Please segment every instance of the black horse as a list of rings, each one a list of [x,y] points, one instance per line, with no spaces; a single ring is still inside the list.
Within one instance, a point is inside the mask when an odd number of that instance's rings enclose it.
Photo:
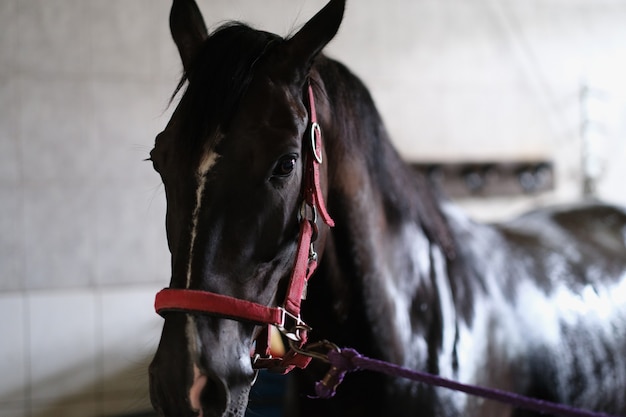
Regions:
[[[315,245],[320,260],[302,305],[302,317],[312,328],[308,340],[330,339],[340,346],[351,346],[366,355],[473,384],[497,388],[590,409],[626,416],[626,212],[596,203],[537,211],[501,225],[476,224],[438,195],[427,180],[409,168],[393,148],[367,88],[344,66],[320,53],[335,35],[343,17],[345,1],[332,0],[297,33],[287,39],[237,23],[226,24],[209,35],[194,0],[174,0],[170,24],[186,72],[178,89],[185,91],[166,129],[157,137],[151,158],[164,183],[167,201],[167,238],[172,257],[171,288],[199,290],[273,307],[283,301],[297,249],[306,166],[311,157],[308,84],[312,85],[318,121],[325,141],[319,171],[320,190],[337,225],[332,229],[317,220]],[[249,354],[263,328],[254,322],[222,314],[202,314],[186,308],[166,313],[161,341],[150,368],[152,401],[161,416],[243,416],[255,374]],[[286,413],[293,416],[530,416],[511,407],[419,384],[365,372],[349,375],[331,400],[311,399],[312,384],[328,370],[324,363],[314,363],[304,371],[295,371]]]

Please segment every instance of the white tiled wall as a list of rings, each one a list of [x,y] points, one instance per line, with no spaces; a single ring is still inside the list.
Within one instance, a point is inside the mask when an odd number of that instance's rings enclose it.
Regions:
[[[110,416],[149,409],[147,385],[147,364],[158,343],[161,320],[152,310],[154,293],[160,288],[153,284],[114,288],[49,290],[0,294],[0,316],[6,319],[0,321],[0,332],[3,336],[0,346],[0,374],[0,417],[34,416]]]
[[[29,359],[29,368],[30,394],[32,399],[37,401],[37,406],[42,407],[53,404],[68,393],[80,392],[93,381],[97,380],[96,362],[97,358],[96,336],[100,331],[97,325],[96,314],[97,303],[96,294],[87,290],[67,290],[55,292],[31,293],[26,299],[29,314],[28,331],[29,348],[27,352]],[[68,348],[72,351],[72,355],[67,355]],[[86,393],[87,398],[92,396]]]
[[[110,1],[82,0],[4,0],[0,1],[0,226],[0,413],[0,417],[79,416],[110,416],[148,409],[147,364],[158,343],[161,321],[152,309],[154,293],[168,282],[169,258],[164,233],[164,196],[158,177],[145,160],[157,132],[164,126],[168,113],[166,106],[169,93],[175,86],[180,70],[173,45],[167,41],[169,0]]]
[[[180,64],[167,27],[170,0],[0,0],[0,319],[0,417],[108,416],[148,408],[146,366],[158,340],[161,321],[152,311],[152,295],[168,282],[169,258],[165,241],[163,188],[146,159],[154,137],[168,120],[167,102],[180,74]],[[371,89],[395,141],[410,159],[545,156],[556,159],[560,198],[579,195],[580,155],[578,86],[585,76],[607,91],[618,90],[626,55],[624,27],[625,3],[613,0],[578,0],[573,4],[556,0],[449,0],[350,0],[342,29],[328,51],[362,76]],[[211,29],[227,19],[240,19],[281,34],[290,33],[327,0],[199,1]],[[626,134],[626,104],[612,100],[612,145],[610,172],[602,184],[602,196],[622,201]],[[485,203],[480,201],[474,212],[485,213]],[[509,199],[500,208],[512,207]],[[612,75],[597,69],[613,69]]]
[[[164,200],[159,178],[145,161],[155,136],[167,120],[167,91],[173,90],[180,72],[173,43],[166,41],[169,0],[126,1],[66,0],[3,0],[0,4],[0,183],[0,291],[45,290],[63,288],[90,288],[101,285],[166,282],[169,263],[163,228]]]
[[[0,317],[6,318],[0,321],[0,334],[4,335],[0,344],[0,370],[5,377],[0,379],[0,416],[19,415],[27,404],[28,392],[27,383],[28,379],[28,339],[27,312],[25,296],[11,294],[0,294]]]

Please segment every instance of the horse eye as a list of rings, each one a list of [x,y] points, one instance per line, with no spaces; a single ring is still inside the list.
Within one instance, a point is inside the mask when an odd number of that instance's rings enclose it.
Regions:
[[[296,155],[288,155],[283,157],[277,162],[272,173],[272,177],[285,177],[291,174],[295,168],[297,159]]]

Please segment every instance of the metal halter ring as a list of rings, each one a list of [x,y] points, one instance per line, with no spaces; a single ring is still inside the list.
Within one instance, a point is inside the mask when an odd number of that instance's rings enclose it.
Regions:
[[[311,126],[311,143],[312,147],[313,155],[318,163],[322,164],[323,160],[322,153],[317,154],[317,138],[322,136],[321,135],[321,128],[320,126],[317,122],[313,122]]]

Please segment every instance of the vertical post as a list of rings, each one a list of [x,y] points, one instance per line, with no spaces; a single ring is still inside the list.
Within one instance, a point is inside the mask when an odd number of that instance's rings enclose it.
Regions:
[[[586,82],[582,82],[579,95],[580,107],[580,132],[582,143],[581,161],[582,181],[582,194],[584,198],[592,198],[596,196],[598,182],[604,173],[606,167],[606,163],[607,129],[604,122],[606,115],[606,109],[603,108],[608,100],[607,94],[603,91],[591,88]]]

